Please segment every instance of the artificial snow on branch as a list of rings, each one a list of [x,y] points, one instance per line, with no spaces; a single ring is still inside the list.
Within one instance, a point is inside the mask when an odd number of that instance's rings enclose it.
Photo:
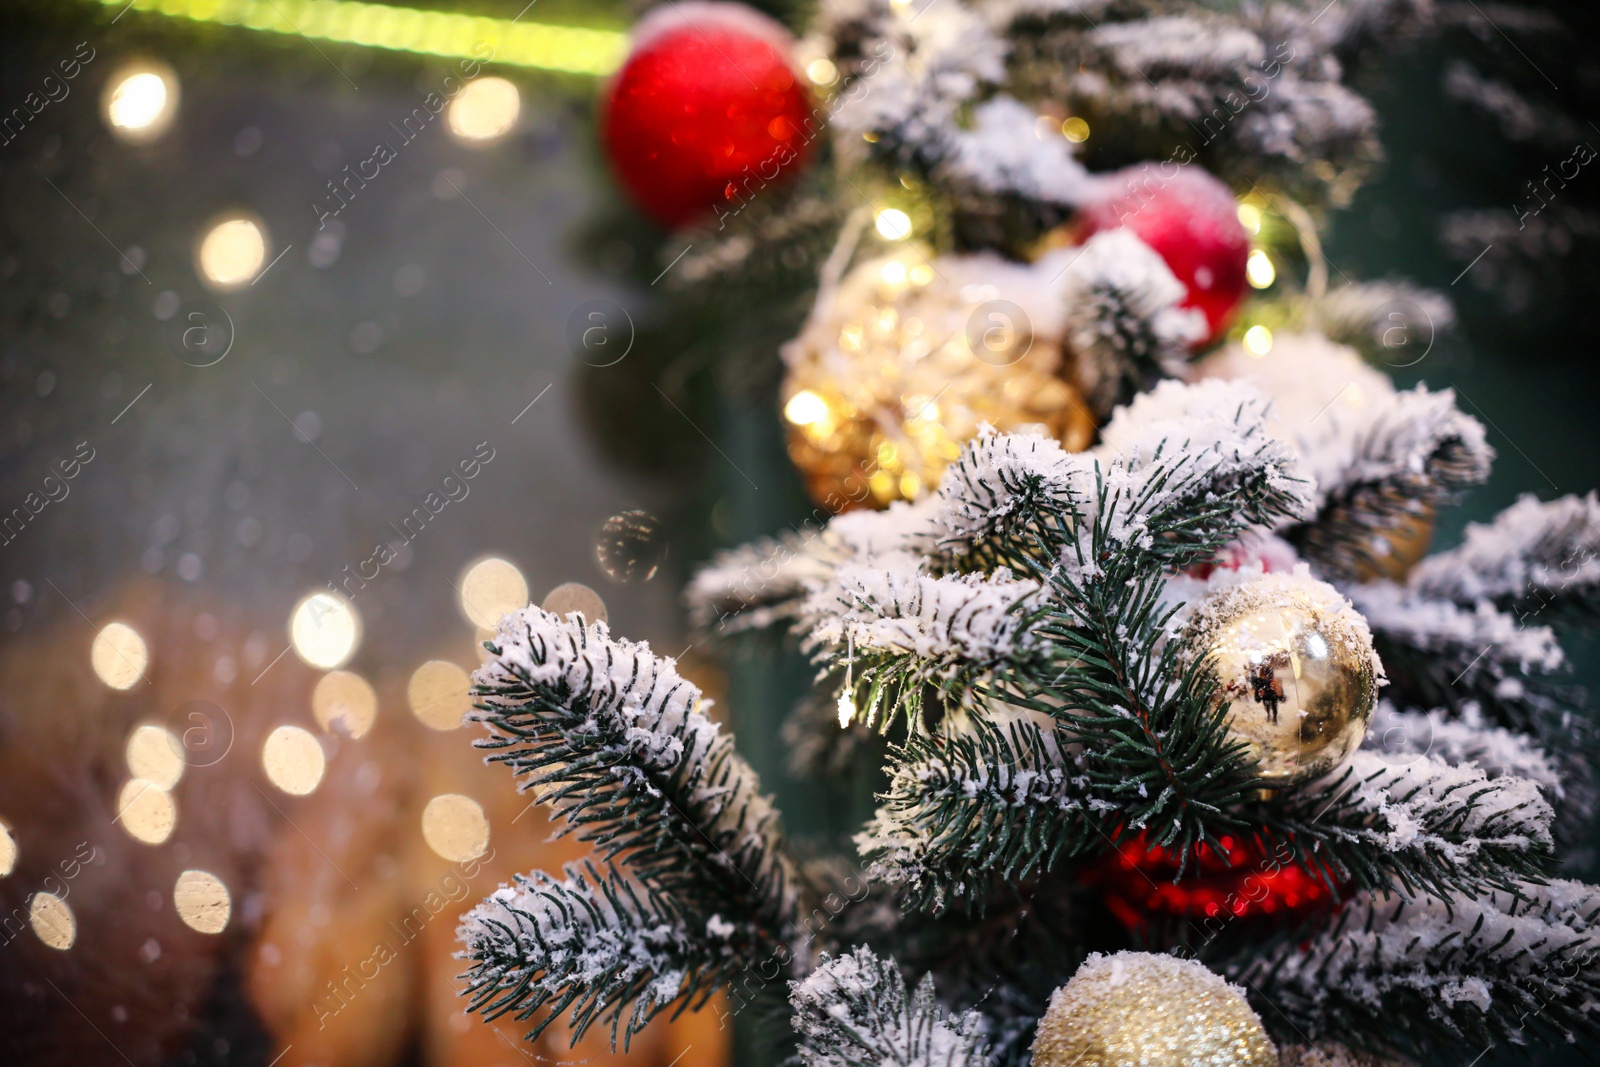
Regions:
[[[1187,292],[1162,259],[1127,228],[1099,232],[1079,248],[1050,257],[1050,264],[1063,257],[1062,297],[1066,310],[1065,340],[1076,357],[1075,367],[1091,405],[1103,415],[1135,389],[1149,386],[1161,378],[1181,376],[1186,369],[1189,347],[1206,335],[1205,317],[1198,311],[1179,307]]]
[[[790,984],[794,1027],[801,1037],[799,1056],[805,1067],[988,1067],[984,1019],[976,1011],[952,1012],[938,1003],[931,974],[924,977],[912,992],[892,959],[881,959],[864,945],[848,953],[824,959],[806,979]]]
[[[954,896],[970,910],[983,910],[985,889],[996,876],[1012,881],[1051,870],[1060,858],[1104,839],[1084,821],[1092,810],[1115,812],[1109,801],[1094,802],[1081,753],[1064,754],[1046,715],[1020,714],[1005,723],[974,721],[967,730],[938,738],[915,734],[894,750],[890,765],[891,779],[873,819],[854,840],[873,875],[899,888],[905,900],[919,910],[944,911]]]
[[[507,615],[488,647],[490,655],[474,675],[480,720],[489,728],[489,737],[477,744],[490,752],[489,761],[505,764],[582,839],[596,842],[603,857],[624,859],[636,875],[689,911],[753,923],[775,938],[793,915],[795,884],[774,811],[754,772],[734,750],[731,739],[699,711],[700,692],[676,672],[672,661],[654,656],[645,644],[613,639],[605,623],[588,623],[576,613],[561,617],[532,606]]]
[[[1512,886],[1519,879],[1538,876],[1553,848],[1550,829],[1555,813],[1535,782],[1507,775],[1490,778],[1482,769],[1468,764],[1453,766],[1430,755],[1393,755],[1364,750],[1356,753],[1340,770],[1290,796],[1269,819],[1279,832],[1317,843],[1304,862],[1329,869],[1335,877],[1363,889],[1443,894]]]
[[[1282,943],[1267,956],[1240,963],[1233,971],[1304,1034],[1359,1042],[1422,1058],[1445,1043],[1482,1048],[1503,1042],[1522,1046],[1533,1036],[1555,1044],[1593,1038],[1600,1029],[1600,969],[1596,960],[1595,920],[1600,911],[1600,890],[1580,883],[1557,880],[1545,885],[1528,882],[1475,899],[1459,895],[1416,899],[1365,895],[1348,905],[1325,931]]]
[[[465,993],[471,1009],[489,1020],[510,1012],[521,1022],[539,1017],[527,1039],[531,1041],[569,1010],[574,1043],[596,1022],[610,1021],[613,1047],[621,1027],[625,1043],[658,1013],[675,1002],[693,1007],[746,962],[753,947],[761,943],[760,932],[746,923],[726,921],[716,914],[702,921],[685,914],[666,895],[633,885],[612,868],[604,874],[590,864],[568,866],[564,881],[538,871],[502,886],[464,916],[457,934],[470,967]]]
[[[1572,619],[1591,622],[1600,612],[1600,500],[1593,491],[1584,497],[1570,495],[1546,503],[1525,494],[1488,524],[1469,524],[1459,547],[1424,560],[1413,573],[1409,584],[1425,596],[1451,600],[1466,606],[1485,599],[1515,614],[1519,620],[1538,617],[1545,621]]]
[[[1398,710],[1386,701],[1381,702],[1364,747],[1396,765],[1427,754],[1450,766],[1470,765],[1479,769],[1490,779],[1511,776],[1537,783],[1549,799],[1560,799],[1564,792],[1562,776],[1553,757],[1526,735],[1483,723],[1475,707],[1470,718],[1450,718],[1440,711]]]

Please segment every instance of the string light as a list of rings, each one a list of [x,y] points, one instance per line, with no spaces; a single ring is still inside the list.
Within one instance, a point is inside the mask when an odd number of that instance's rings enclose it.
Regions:
[[[830,60],[826,58],[818,58],[810,62],[806,68],[807,77],[813,84],[825,87],[831,85],[837,80],[838,72],[836,65]]]
[[[152,783],[162,789],[169,790],[176,786],[185,770],[182,744],[176,736],[162,726],[147,723],[138,727],[130,734],[125,751],[126,762],[131,775]]]
[[[102,110],[108,126],[119,139],[132,143],[141,143],[156,140],[169,129],[176,112],[179,95],[178,80],[169,66],[154,60],[138,60],[117,69],[108,80],[102,99]]]
[[[289,637],[296,652],[309,665],[328,670],[342,666],[354,652],[361,635],[360,619],[353,606],[336,594],[325,592],[309,594],[298,603],[291,616]]]
[[[66,950],[74,943],[77,931],[75,917],[72,911],[62,898],[52,893],[42,892],[32,896],[29,908],[29,921],[34,932],[45,945],[58,950]]]
[[[91,665],[97,677],[105,684],[115,689],[127,690],[141,678],[148,664],[148,649],[142,637],[132,627],[120,622],[113,622],[104,627],[96,636],[91,648]]]
[[[328,733],[341,733],[353,739],[359,739],[369,731],[375,720],[378,708],[377,696],[371,685],[359,675],[345,671],[334,671],[322,676],[312,694],[312,712],[320,726]]]
[[[1261,229],[1262,217],[1260,210],[1256,205],[1247,202],[1243,202],[1238,205],[1237,216],[1241,224],[1253,235],[1258,235]]]
[[[425,807],[421,820],[423,837],[430,849],[442,858],[458,864],[478,858],[488,850],[490,827],[482,806],[474,800],[461,794],[443,794],[432,798]]]
[[[230,289],[246,285],[255,278],[266,261],[268,245],[264,229],[256,220],[242,216],[221,219],[211,226],[202,239],[196,253],[198,269],[203,279],[215,288]]]
[[[1274,283],[1276,275],[1275,268],[1269,255],[1263,249],[1254,249],[1249,254],[1246,271],[1249,282],[1255,289],[1266,289]]]
[[[449,128],[457,138],[470,143],[485,143],[501,138],[513,128],[520,113],[520,94],[510,81],[496,77],[480,77],[466,85],[450,104],[446,117]]]
[[[628,36],[622,31],[545,24],[343,0],[131,0],[99,0],[106,7],[152,13],[199,22],[233,26],[303,38],[312,44],[321,41],[601,77],[618,69],[627,50]]]
[[[912,232],[911,220],[905,212],[894,208],[888,208],[877,212],[875,220],[875,229],[885,240],[902,240],[910,236]]]
[[[1243,345],[1247,352],[1253,356],[1260,358],[1269,353],[1273,345],[1273,336],[1269,328],[1262,325],[1256,325],[1249,328],[1245,333],[1243,339]]]
[[[461,726],[465,716],[472,706],[470,694],[471,682],[467,672],[456,664],[442,660],[433,660],[423,664],[411,675],[407,690],[408,702],[415,717],[429,728],[442,731],[452,730]]]
[[[265,772],[272,784],[284,792],[297,796],[310,794],[318,787],[325,771],[325,757],[320,744],[314,735],[300,727],[286,725],[275,728],[263,744],[262,761]]]
[[[168,839],[175,828],[177,817],[176,803],[170,794],[155,783],[137,778],[128,781],[119,793],[117,820],[126,832],[136,840],[146,844],[159,845]]]
[[[180,919],[192,929],[204,934],[218,934],[225,928],[231,915],[231,896],[225,884],[210,872],[192,869],[183,871],[177,878],[173,892],[174,907]]]
[[[529,604],[529,595],[525,577],[515,565],[501,558],[489,557],[475,562],[466,569],[459,582],[459,602],[462,611],[471,622],[482,627],[495,628],[505,615]]]
[[[1086,141],[1090,134],[1089,124],[1082,118],[1073,116],[1066,119],[1061,123],[1061,132],[1069,142],[1077,144]]]

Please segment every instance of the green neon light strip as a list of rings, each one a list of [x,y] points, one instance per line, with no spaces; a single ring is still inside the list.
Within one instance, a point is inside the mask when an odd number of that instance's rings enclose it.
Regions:
[[[334,42],[453,58],[482,58],[482,44],[494,49],[491,62],[543,70],[598,76],[613,72],[626,54],[627,34],[617,31],[559,26],[342,0],[132,0],[97,0],[106,7],[153,13],[194,21],[304,37],[313,42]]]

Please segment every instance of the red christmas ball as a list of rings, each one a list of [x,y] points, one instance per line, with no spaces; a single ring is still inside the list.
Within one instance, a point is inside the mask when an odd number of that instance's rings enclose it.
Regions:
[[[1143,930],[1154,918],[1165,916],[1186,920],[1207,930],[1246,916],[1296,915],[1334,903],[1334,896],[1321,877],[1299,862],[1293,846],[1281,842],[1269,848],[1255,841],[1225,835],[1216,848],[1202,843],[1183,865],[1180,856],[1162,847],[1150,846],[1143,835],[1125,841],[1090,868],[1085,880],[1100,887],[1106,907],[1131,930]]]
[[[604,145],[615,172],[641,211],[670,228],[711,212],[736,210],[766,187],[789,176],[804,159],[809,143],[805,125],[812,103],[791,62],[792,39],[780,24],[738,3],[683,3],[665,4],[636,26],[631,53],[603,96],[601,122]]]
[[[1222,334],[1247,292],[1248,233],[1238,218],[1236,201],[1225,184],[1196,166],[1182,167],[1167,175],[1173,164],[1145,165],[1105,176],[1102,194],[1091,199],[1080,211],[1079,230],[1082,240],[1105,230],[1126,227],[1159,254],[1189,293],[1182,306],[1198,309],[1205,315],[1209,334],[1197,347],[1206,347]]]

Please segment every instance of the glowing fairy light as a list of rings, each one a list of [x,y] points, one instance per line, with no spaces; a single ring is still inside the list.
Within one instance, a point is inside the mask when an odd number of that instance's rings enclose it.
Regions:
[[[1082,143],[1087,140],[1090,134],[1089,124],[1082,118],[1073,116],[1066,119],[1061,123],[1061,132],[1068,141],[1075,144]]]
[[[1273,334],[1266,326],[1256,325],[1249,328],[1243,336],[1243,346],[1249,354],[1258,358],[1263,357],[1270,352],[1273,346]]]
[[[1250,252],[1247,262],[1246,272],[1249,283],[1256,289],[1266,289],[1274,283],[1276,276],[1275,268],[1270,257],[1264,250],[1256,249]]]
[[[912,235],[912,224],[909,216],[903,211],[893,208],[888,208],[877,212],[875,219],[875,227],[880,236],[887,240],[903,240]]]
[[[472,563],[463,574],[458,585],[460,608],[469,620],[480,627],[495,628],[505,615],[529,604],[529,595],[526,580],[520,569],[508,561],[497,557],[488,557]]]
[[[175,116],[179,97],[179,85],[175,74],[166,64],[151,60],[140,60],[126,65],[114,72],[108,80],[102,100],[102,110],[108,126],[119,139],[132,143],[148,142],[159,138],[169,129]]]
[[[201,240],[196,255],[200,276],[215,288],[228,289],[244,286],[255,278],[266,261],[268,249],[267,239],[262,226],[253,219],[240,216],[221,220],[212,225]]]
[[[462,863],[478,858],[488,850],[490,827],[482,806],[471,798],[458,794],[443,794],[432,798],[424,808],[421,823],[424,840],[430,849],[443,859],[457,863]]]
[[[91,666],[96,676],[109,687],[121,690],[129,689],[143,676],[149,660],[148,648],[140,634],[130,626],[121,622],[113,622],[104,627],[96,636],[91,647]]]
[[[262,751],[262,763],[267,776],[274,786],[286,793],[299,796],[314,792],[322,780],[325,770],[325,757],[320,744],[314,735],[300,727],[284,725],[273,730],[264,743]]]
[[[342,666],[355,651],[361,636],[360,619],[353,606],[336,594],[318,591],[303,598],[292,612],[289,637],[297,655],[310,665],[326,670]]]
[[[480,77],[466,85],[452,101],[447,112],[447,122],[452,134],[463,141],[482,143],[500,139],[514,127],[520,112],[520,94],[510,81],[496,77]]]
[[[415,717],[429,728],[442,731],[453,730],[463,725],[463,718],[471,709],[470,678],[466,671],[456,664],[442,660],[434,660],[423,664],[412,674],[407,687],[408,702]]]
[[[226,927],[231,915],[231,896],[225,884],[211,872],[190,869],[183,871],[177,878],[173,892],[174,907],[180,919],[192,929],[204,934],[219,934]]]
[[[125,784],[119,794],[116,820],[130,836],[144,844],[157,845],[164,843],[175,829],[178,814],[176,804],[171,794],[155,783],[134,777]]]
[[[29,907],[29,922],[34,932],[45,945],[58,950],[68,950],[75,941],[77,930],[75,917],[71,909],[62,898],[52,893],[42,892],[32,896]]]
[[[238,27],[299,38],[312,43],[328,42],[594,76],[610,74],[619,67],[629,45],[625,31],[542,24],[517,18],[489,18],[473,14],[423,10],[395,5],[327,0],[99,0],[104,6],[120,11],[129,9],[197,22]]]
[[[838,70],[836,65],[830,60],[826,58],[819,58],[811,61],[806,68],[806,75],[813,84],[825,87],[833,84],[838,79]]]
[[[855,717],[857,710],[853,698],[853,694],[847,690],[839,695],[837,704],[839,724],[841,728],[848,728]]]
[[[312,711],[319,725],[330,734],[339,733],[354,739],[362,738],[371,728],[377,715],[378,699],[371,685],[359,675],[350,672],[337,670],[324,675],[318,682],[312,694]]]
[[[791,423],[798,426],[806,426],[830,420],[828,406],[821,396],[810,390],[802,390],[791,397],[784,407],[785,418]]]
[[[1258,235],[1261,229],[1262,217],[1260,210],[1256,205],[1247,202],[1238,204],[1237,211],[1237,216],[1241,224],[1251,235]]]
[[[184,773],[185,765],[182,743],[172,732],[159,725],[147,723],[139,726],[130,734],[125,750],[125,757],[129,772],[133,777],[148,781],[163,789],[169,790],[176,786]]]

